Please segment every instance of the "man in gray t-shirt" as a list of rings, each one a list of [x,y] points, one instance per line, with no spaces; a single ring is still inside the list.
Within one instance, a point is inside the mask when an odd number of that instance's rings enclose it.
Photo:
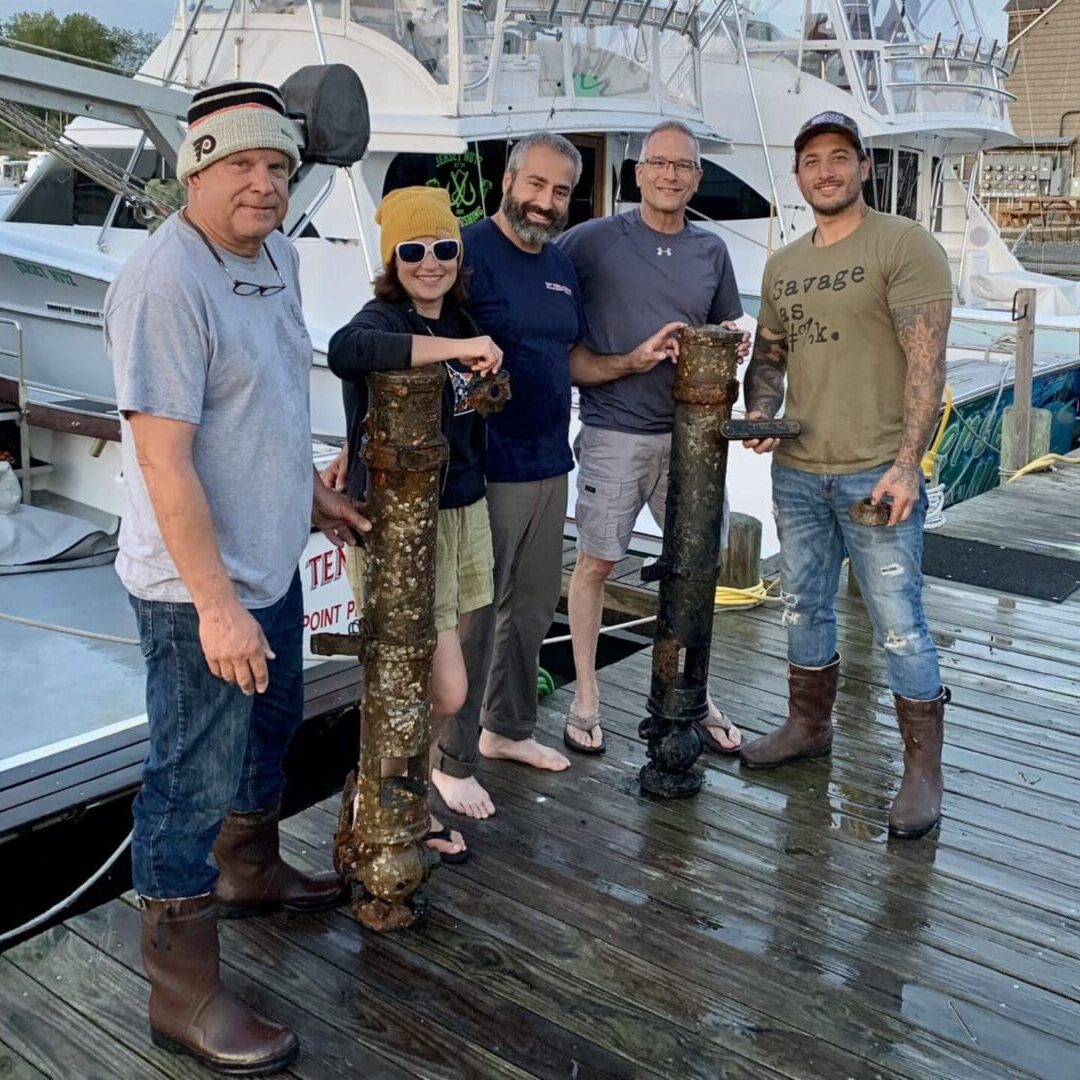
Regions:
[[[586,331],[571,355],[571,378],[580,389],[581,429],[574,448],[578,459],[576,520],[579,552],[567,596],[576,672],[576,690],[564,737],[568,746],[586,754],[603,751],[599,695],[595,672],[596,643],[602,613],[604,580],[626,552],[638,514],[647,503],[657,523],[663,527],[673,418],[674,335],[681,326],[719,323],[737,329],[732,321],[742,315],[740,298],[726,246],[718,236],[686,222],[685,210],[701,179],[699,146],[690,129],[676,120],[659,124],[645,137],[636,173],[642,199],[640,208],[614,217],[592,220],[569,231],[559,243],[573,260],[582,296]],[[706,746],[723,753],[738,753],[742,735],[709,700],[709,719],[698,728]]]
[[[300,162],[294,131],[276,87],[238,81],[199,91],[192,100],[176,173],[188,190],[188,207],[169,218],[120,273],[105,298],[105,334],[121,413],[125,502],[117,569],[131,597],[146,665],[150,750],[134,812],[131,871],[143,907],[142,955],[150,982],[150,1026],[154,1042],[226,1071],[259,1073],[284,1068],[297,1056],[298,1042],[289,1030],[257,1015],[218,982],[218,914],[242,915],[277,906],[308,912],[335,906],[344,894],[336,875],[304,876],[279,858],[277,822],[285,750],[303,715],[302,594],[297,566],[313,521],[339,543],[356,541],[352,530],[370,527],[348,498],[323,486],[312,466],[309,409],[311,345],[302,317],[296,250],[276,231],[288,208],[288,179]]]

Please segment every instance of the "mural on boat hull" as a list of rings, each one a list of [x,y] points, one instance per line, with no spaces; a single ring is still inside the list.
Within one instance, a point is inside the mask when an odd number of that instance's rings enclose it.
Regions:
[[[997,485],[999,480],[1001,432],[1005,406],[1013,404],[1013,389],[1010,385],[999,395],[993,393],[956,407],[938,450],[939,476],[946,489],[945,505],[949,506],[980,494]],[[1080,370],[1074,369],[1038,377],[1033,384],[1033,404],[1075,419],[1080,391]],[[1066,450],[1069,444],[1055,446],[1053,430],[1051,450]],[[1054,424],[1054,431],[1066,430],[1067,424]]]

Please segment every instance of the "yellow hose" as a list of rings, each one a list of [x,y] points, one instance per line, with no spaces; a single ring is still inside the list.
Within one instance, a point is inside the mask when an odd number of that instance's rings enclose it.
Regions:
[[[1006,482],[1009,483],[1027,474],[1048,469],[1055,464],[1080,464],[1080,457],[1074,457],[1051,453],[1042,456],[1034,460],[1013,473]]]
[[[779,595],[772,595],[772,590],[779,585],[779,579],[775,579],[766,584],[762,579],[755,585],[748,588],[742,589],[721,586],[716,589],[715,598],[716,607],[735,608],[742,608],[756,606],[765,602],[779,602]]]
[[[937,453],[951,415],[953,404],[953,394],[950,386],[946,384],[944,391],[944,404],[941,418],[931,445],[922,459],[921,466],[926,480],[931,480]]]

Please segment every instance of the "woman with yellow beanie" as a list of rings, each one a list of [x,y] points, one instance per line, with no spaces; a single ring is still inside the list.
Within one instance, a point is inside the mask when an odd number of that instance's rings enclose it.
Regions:
[[[398,189],[385,196],[377,212],[383,269],[374,286],[375,297],[331,339],[327,358],[332,371],[343,380],[349,447],[359,446],[367,407],[367,374],[443,362],[447,371],[443,402],[443,432],[450,446],[440,494],[437,537],[435,619],[437,644],[432,673],[432,744],[436,742],[441,724],[462,707],[468,686],[460,636],[469,614],[493,602],[493,555],[485,492],[486,429],[484,420],[465,401],[471,376],[494,374],[502,364],[502,352],[490,338],[482,335],[462,307],[466,294],[461,274],[461,232],[444,188],[421,186]],[[447,862],[462,862],[470,854],[460,834],[445,828],[433,816],[427,842]],[[363,500],[367,483],[366,469],[356,456],[346,454],[346,492],[355,499]],[[362,576],[356,548],[348,554],[347,572],[359,605]]]

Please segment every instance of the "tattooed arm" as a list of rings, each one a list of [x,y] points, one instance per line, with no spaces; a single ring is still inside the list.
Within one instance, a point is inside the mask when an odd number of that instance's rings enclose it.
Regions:
[[[783,402],[788,355],[788,344],[786,335],[768,330],[758,324],[750,360],[744,379],[744,395],[747,419],[771,419],[776,416]],[[772,452],[780,442],[776,439],[744,440],[744,445],[758,453]]]
[[[875,504],[888,494],[892,499],[889,526],[908,519],[920,495],[921,461],[937,421],[946,375],[946,345],[951,316],[951,300],[939,300],[892,310],[894,329],[907,361],[901,444],[894,464],[876,485],[872,497]]]

